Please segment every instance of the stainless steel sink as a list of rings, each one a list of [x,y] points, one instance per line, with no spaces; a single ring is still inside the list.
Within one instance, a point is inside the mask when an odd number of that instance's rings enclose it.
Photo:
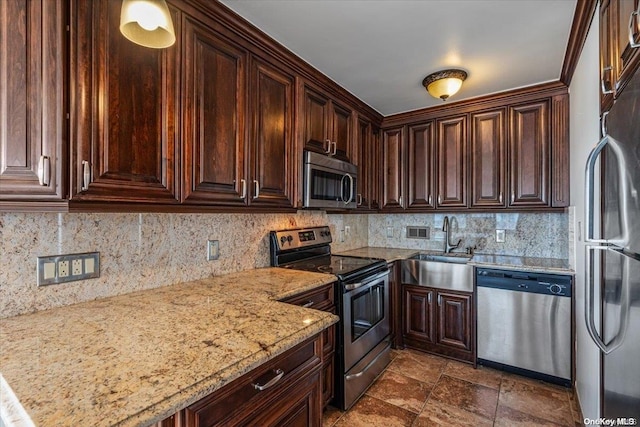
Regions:
[[[422,253],[410,258],[402,261],[401,276],[402,284],[406,284],[469,292],[473,292],[473,266],[466,263],[471,259],[470,255],[465,256],[462,254],[428,254]]]
[[[459,254],[433,254],[421,253],[409,258],[424,261],[444,262],[448,263],[465,264],[471,259],[471,255]]]

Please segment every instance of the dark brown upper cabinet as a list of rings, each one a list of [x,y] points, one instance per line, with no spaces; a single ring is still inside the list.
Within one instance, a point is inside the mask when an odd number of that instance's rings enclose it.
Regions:
[[[509,143],[510,159],[510,206],[549,206],[549,157],[550,153],[549,112],[549,100],[544,100],[537,102],[509,107],[510,133]]]
[[[182,200],[186,203],[218,203],[226,205],[245,205],[249,195],[250,180],[246,174],[245,149],[247,138],[245,131],[246,105],[246,75],[248,55],[245,50],[219,36],[197,21],[185,17],[184,21],[183,102],[183,183]]]
[[[403,202],[404,186],[404,170],[406,149],[404,147],[404,127],[397,127],[383,130],[382,143],[382,188],[383,192],[381,209],[387,210],[402,209],[404,206]]]
[[[459,208],[467,206],[467,115],[453,117],[437,120],[437,186],[438,190],[437,203],[437,208]]]
[[[71,200],[83,201],[159,203],[168,204],[178,203],[178,175],[176,171],[179,142],[178,109],[179,83],[178,79],[179,41],[168,49],[149,49],[133,43],[122,36],[119,30],[121,2],[105,0],[71,2],[71,85],[71,142]],[[171,8],[175,31],[180,34],[181,22],[179,13]]]
[[[640,17],[632,14],[639,9],[639,0],[602,0],[600,4],[600,41],[601,105],[601,110],[605,111],[611,108],[613,101],[626,85],[640,64],[640,48],[636,45],[640,45]]]
[[[435,206],[435,187],[434,183],[435,175],[435,128],[434,124],[431,120],[430,122],[408,126],[408,135],[407,160],[408,164],[407,207],[409,209],[417,208],[422,209],[433,209]]]
[[[289,208],[293,207],[298,171],[293,129],[294,93],[294,77],[264,62],[256,60],[252,62],[251,79],[251,91],[252,95],[250,108],[252,121],[249,149],[251,190],[249,204],[254,206],[277,207]]]
[[[302,139],[304,148],[346,160],[354,159],[353,152],[356,147],[352,147],[354,114],[352,110],[332,99],[320,90],[311,86],[308,82],[300,81],[300,91],[302,95],[300,116],[303,120],[302,127]]]
[[[505,171],[506,167],[505,126],[505,110],[501,108],[496,110],[474,113],[470,114],[471,130],[470,140],[471,160],[471,207],[505,207],[506,177]]]
[[[45,210],[53,207],[52,201],[60,201],[65,195],[65,178],[66,152],[64,145],[66,138],[64,100],[66,58],[65,37],[65,18],[66,10],[62,2],[46,0],[26,1],[0,1],[0,38],[2,45],[0,56],[0,154],[0,206],[4,209],[19,208],[27,200],[49,201],[43,205]]]
[[[372,125],[370,121],[359,115],[357,125],[356,142],[357,152],[355,164],[358,166],[357,195],[357,209],[362,210],[368,210],[372,208],[371,203],[372,201],[373,185],[377,168],[375,168],[377,156],[375,152],[374,141],[372,131]]]

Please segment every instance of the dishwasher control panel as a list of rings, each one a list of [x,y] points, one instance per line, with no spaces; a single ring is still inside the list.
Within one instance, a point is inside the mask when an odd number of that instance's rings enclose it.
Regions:
[[[572,290],[571,284],[572,280],[571,276],[553,274],[539,273],[481,268],[477,268],[476,275],[476,285],[479,287],[486,287],[521,292],[525,292],[570,297]]]

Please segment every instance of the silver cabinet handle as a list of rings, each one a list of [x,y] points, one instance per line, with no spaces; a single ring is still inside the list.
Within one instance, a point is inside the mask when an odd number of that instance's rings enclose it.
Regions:
[[[430,305],[432,301],[432,294],[430,291],[427,296],[428,304]]]
[[[438,299],[437,300],[438,306],[441,306],[442,300],[442,296],[440,295],[438,295]]]
[[[309,301],[301,306],[304,308],[308,308],[314,305],[314,302],[313,301]]]
[[[443,196],[439,195],[438,196],[437,202],[438,200],[438,205],[441,205],[442,203],[442,197]]]
[[[255,383],[252,384],[256,390],[262,391],[267,389],[271,387],[277,383],[284,375],[284,371],[278,368],[275,372],[276,376],[267,382],[266,384],[262,385]]]
[[[612,71],[612,67],[611,66],[607,66],[602,69],[601,86],[601,90],[604,95],[613,93],[613,87],[612,83],[608,89],[605,84],[605,75],[607,71],[611,72]]]
[[[428,197],[428,204],[431,205],[432,203],[432,197],[430,194]]]
[[[515,192],[512,192],[511,195],[511,203],[512,205],[515,201]]]
[[[85,191],[88,190],[89,185],[91,181],[91,176],[90,165],[88,161],[84,160],[83,159],[82,164],[83,179],[82,184],[81,191]]]
[[[403,207],[403,198],[401,195],[398,199],[398,203],[400,207]]]
[[[253,199],[257,199],[259,197],[260,191],[260,185],[258,180],[253,180],[254,186],[254,194]]]
[[[38,174],[39,184],[42,186],[50,186],[50,157],[48,156],[41,155],[40,160],[38,166]]]
[[[603,113],[601,119],[601,129],[602,137],[603,137],[607,135],[607,132],[606,119],[609,113],[609,111],[607,111]]]
[[[364,369],[357,373],[353,374],[346,375],[344,379],[347,381],[353,379],[358,378],[365,374],[379,359],[379,358],[385,354],[386,354],[386,351],[381,351],[375,358],[366,365]],[[386,345],[385,350],[387,350],[390,346],[390,345]]]
[[[247,195],[247,186],[246,181],[245,179],[241,179],[241,199],[245,199]]]
[[[501,205],[503,202],[503,195],[502,191],[500,191],[498,200]]]
[[[337,143],[334,141],[331,142],[331,143],[333,147],[331,155],[336,155],[337,151]]]
[[[638,9],[631,13],[629,21],[629,25],[628,34],[630,46],[632,48],[636,48],[640,47],[640,43],[635,41],[634,36],[634,25],[633,25],[635,20],[634,18],[638,16],[640,12],[640,4]]]
[[[362,206],[363,200],[362,196],[359,192],[357,195],[357,206]]]
[[[328,139],[326,139],[325,142],[327,146],[326,150],[325,148],[325,153],[327,154],[331,154],[332,146],[332,142]]]

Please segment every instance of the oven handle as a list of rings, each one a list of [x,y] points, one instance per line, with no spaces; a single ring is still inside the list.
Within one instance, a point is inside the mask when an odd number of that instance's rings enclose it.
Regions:
[[[345,376],[345,380],[349,380],[360,377],[372,366],[377,362],[379,358],[385,354],[385,352],[383,351],[380,353],[370,362],[359,372],[354,374],[350,374]]]
[[[389,275],[389,270],[385,270],[385,271],[378,274],[372,277],[367,279],[366,281],[354,283],[346,284],[344,285],[344,289],[348,291],[350,291],[361,287],[386,276]]]

